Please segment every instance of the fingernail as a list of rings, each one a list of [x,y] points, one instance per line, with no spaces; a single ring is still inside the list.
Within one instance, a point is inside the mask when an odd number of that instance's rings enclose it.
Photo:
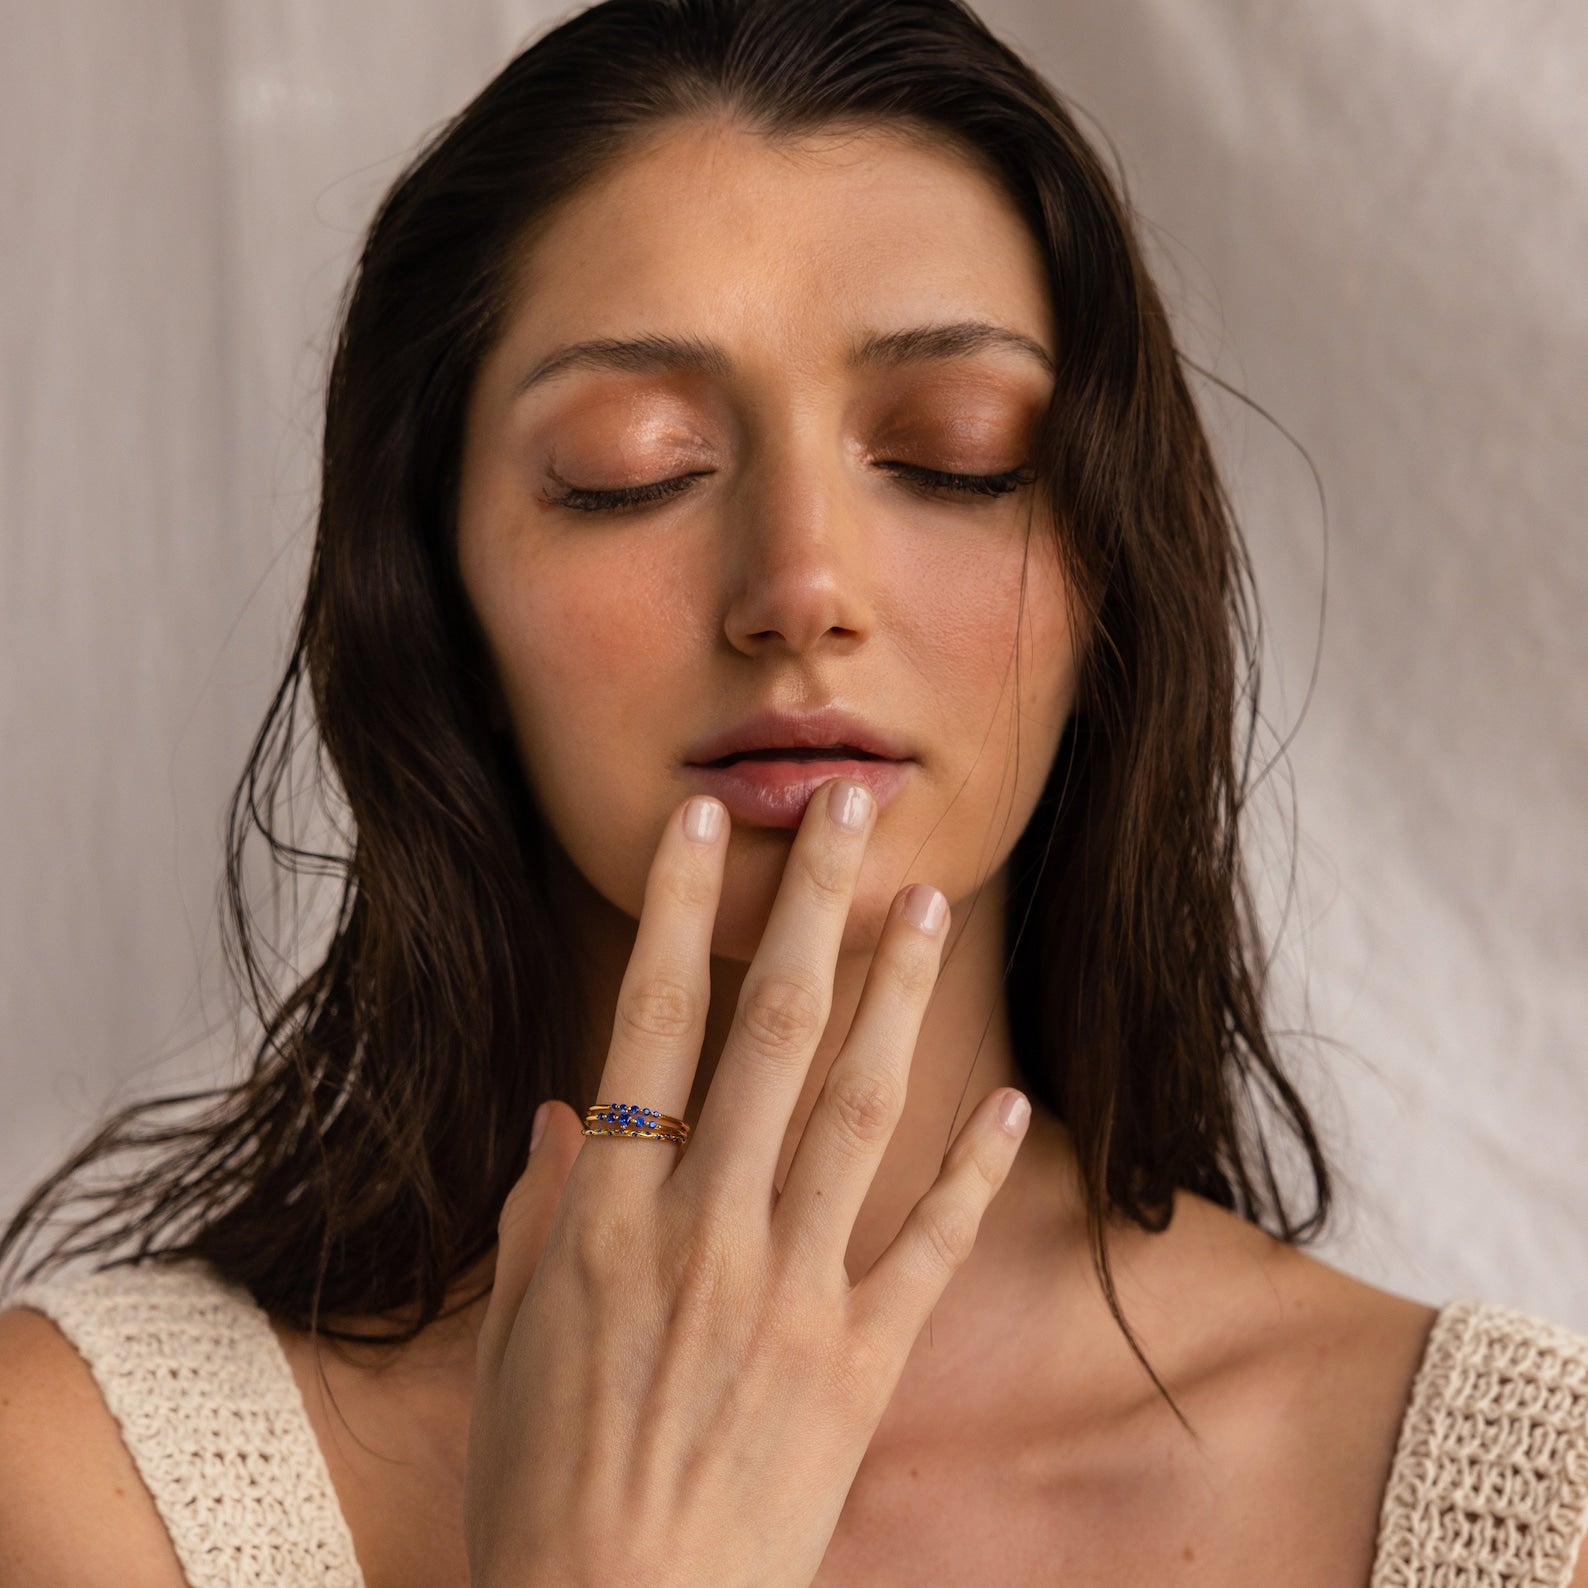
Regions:
[[[537,1109],[533,1118],[530,1142],[530,1154],[532,1155],[538,1146],[543,1135],[549,1116],[550,1100],[542,1102]]]
[[[695,843],[710,844],[716,840],[721,831],[724,808],[717,800],[703,797],[695,797],[688,801],[685,812],[684,825],[686,835]]]
[[[1018,1092],[1011,1092],[999,1106],[999,1118],[1002,1128],[1012,1136],[1022,1135],[1030,1116],[1030,1104],[1026,1096]]]
[[[862,830],[868,817],[871,796],[869,791],[863,784],[852,782],[842,787],[831,790],[828,797],[828,811],[834,822],[839,826],[852,832]]]
[[[902,913],[909,922],[924,932],[935,933],[942,925],[947,912],[946,898],[940,891],[928,884],[919,883],[912,885],[906,892]]]

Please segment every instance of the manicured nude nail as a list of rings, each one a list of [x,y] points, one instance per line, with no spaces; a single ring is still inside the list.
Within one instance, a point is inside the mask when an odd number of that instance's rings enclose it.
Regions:
[[[1001,1103],[998,1110],[1000,1123],[1004,1130],[1015,1137],[1023,1132],[1030,1115],[1030,1102],[1024,1095],[1018,1092],[1011,1092]]]
[[[870,792],[863,784],[850,783],[841,787],[835,786],[828,794],[828,811],[834,822],[841,827],[852,832],[862,830],[867,819],[871,798]]]
[[[720,835],[724,810],[720,803],[710,798],[695,797],[688,802],[685,809],[684,824],[686,835],[693,841],[700,844],[711,844]]]
[[[907,890],[902,909],[903,916],[913,925],[925,932],[934,933],[941,927],[947,912],[946,898],[940,891],[928,884],[920,883],[913,885]]]

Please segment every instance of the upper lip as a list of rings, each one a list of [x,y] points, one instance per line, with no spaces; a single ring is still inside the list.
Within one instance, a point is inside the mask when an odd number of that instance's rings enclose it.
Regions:
[[[702,765],[736,753],[765,749],[845,746],[892,760],[910,759],[908,750],[897,737],[843,708],[832,706],[810,713],[764,711],[695,743],[685,757],[689,764]]]

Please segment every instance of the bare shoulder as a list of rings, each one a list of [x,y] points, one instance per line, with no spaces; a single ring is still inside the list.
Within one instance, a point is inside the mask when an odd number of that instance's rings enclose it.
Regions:
[[[1356,1425],[1375,1449],[1394,1442],[1438,1309],[1363,1281],[1305,1250],[1282,1243],[1221,1208],[1191,1196],[1177,1202],[1176,1218],[1187,1222],[1185,1291],[1201,1291],[1204,1316],[1227,1336],[1228,1348],[1215,1353],[1215,1360],[1238,1364],[1265,1388],[1265,1399],[1277,1393],[1297,1414],[1303,1412],[1337,1439]]]
[[[1275,1261],[1275,1281],[1290,1311],[1289,1325],[1277,1343],[1277,1358],[1292,1377],[1298,1403],[1309,1407],[1331,1441],[1330,1460],[1341,1456],[1367,1464],[1387,1484],[1390,1462],[1438,1309],[1367,1283],[1296,1247],[1282,1248]]]
[[[1405,1412],[1437,1310],[1366,1283],[1197,1197],[1178,1197],[1169,1239],[1134,1243],[1143,1253],[1130,1316],[1141,1319],[1147,1352],[1167,1368],[1165,1380],[1196,1431],[1218,1501],[1196,1555],[1214,1581],[1366,1582],[1372,1571],[1383,1501]],[[1192,1506],[1182,1524],[1187,1533],[1197,1525]]]
[[[1293,1371],[1302,1371],[1307,1351],[1319,1360],[1310,1388],[1298,1380],[1301,1403],[1311,1408],[1311,1422],[1328,1437],[1313,1468],[1320,1484],[1333,1484],[1337,1492],[1350,1492],[1349,1460],[1361,1461],[1373,1475],[1373,1488],[1387,1485],[1394,1448],[1438,1310],[1369,1285],[1303,1252],[1286,1248],[1280,1264],[1296,1318],[1294,1343],[1300,1348],[1290,1354]],[[1563,1588],[1588,1588],[1588,1551],[1585,1547]]]
[[[161,1520],[86,1364],[49,1317],[26,1307],[0,1311],[0,1579],[10,1588],[54,1588],[69,1582],[77,1588],[187,1588],[185,1578]]]

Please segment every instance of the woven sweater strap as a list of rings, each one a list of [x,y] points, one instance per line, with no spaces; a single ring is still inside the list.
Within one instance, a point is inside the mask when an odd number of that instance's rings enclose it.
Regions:
[[[290,1366],[265,1314],[246,1291],[225,1281],[206,1264],[145,1262],[101,1271],[47,1277],[5,1296],[5,1306],[27,1306],[50,1316],[86,1362],[168,1532],[190,1588],[304,1588],[364,1588],[352,1539]]]
[[[1443,1308],[1435,1320],[1403,1419],[1381,1513],[1372,1588],[1567,1588],[1588,1526],[1588,1340],[1541,1320],[1491,1304],[1463,1300]]]

